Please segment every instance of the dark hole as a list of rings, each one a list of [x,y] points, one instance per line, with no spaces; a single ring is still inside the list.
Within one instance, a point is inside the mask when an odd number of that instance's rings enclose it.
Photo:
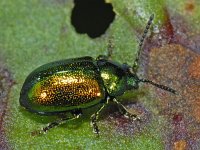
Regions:
[[[113,11],[113,8],[111,4],[105,3],[105,1],[103,0],[74,0],[75,5],[72,11],[71,20],[72,25],[73,25],[78,33],[87,33],[91,38],[95,38],[101,36],[106,30],[109,26],[112,21],[114,20],[115,14]]]

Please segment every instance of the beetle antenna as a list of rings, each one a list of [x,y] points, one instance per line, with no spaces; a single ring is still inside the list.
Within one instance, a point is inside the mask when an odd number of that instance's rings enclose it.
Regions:
[[[139,79],[140,82],[148,83],[153,85],[159,88],[170,92],[174,94],[176,94],[176,91],[173,89],[169,87],[155,83],[152,81],[145,79]]]
[[[141,50],[145,39],[149,30],[151,25],[154,18],[154,14],[152,14],[149,19],[143,34],[141,38],[139,43],[139,47],[138,56],[139,56]]]
[[[137,53],[135,61],[133,65],[133,70],[136,71],[137,71],[138,67],[138,64],[140,55],[143,45],[145,39],[149,30],[151,25],[154,18],[154,14],[152,14],[149,19],[147,23],[146,27],[141,38],[139,42],[139,49]]]

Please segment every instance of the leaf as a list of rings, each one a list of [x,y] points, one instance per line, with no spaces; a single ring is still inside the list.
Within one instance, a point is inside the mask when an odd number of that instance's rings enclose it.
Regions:
[[[171,104],[177,96],[160,90],[157,92],[149,86],[141,86],[140,90],[130,94],[126,98],[121,98],[125,103],[129,110],[142,115],[143,122],[132,122],[121,116],[114,105],[110,105],[102,114],[98,123],[101,133],[99,139],[94,135],[90,126],[90,115],[95,111],[98,106],[84,111],[84,115],[82,118],[69,122],[51,130],[47,134],[39,136],[31,136],[31,132],[39,129],[48,123],[54,121],[56,117],[39,116],[22,109],[19,104],[19,100],[20,90],[25,79],[29,73],[39,66],[46,63],[62,59],[85,56],[91,56],[95,58],[101,54],[106,54],[108,42],[111,38],[114,45],[113,56],[113,60],[123,63],[125,62],[132,65],[138,48],[138,42],[142,34],[148,20],[151,14],[156,15],[150,37],[149,34],[144,47],[144,55],[147,60],[141,59],[144,63],[141,69],[145,76],[160,83],[173,87],[178,88],[178,83],[174,83],[175,75],[169,73],[165,65],[170,63],[170,59],[166,62],[158,61],[161,54],[163,58],[170,58],[164,47],[176,42],[193,51],[197,52],[199,38],[190,34],[198,35],[199,31],[199,26],[193,22],[198,20],[200,7],[199,3],[194,1],[194,9],[191,1],[190,7],[186,9],[186,3],[179,0],[172,1],[156,0],[143,1],[139,0],[134,1],[130,0],[122,1],[118,0],[106,1],[112,3],[116,15],[115,19],[108,29],[105,34],[98,38],[94,39],[89,38],[86,34],[77,34],[71,23],[70,18],[73,7],[73,1],[53,0],[31,0],[27,1],[19,0],[0,0],[0,56],[2,64],[9,69],[16,84],[12,88],[9,96],[7,114],[4,120],[6,135],[9,145],[11,149],[113,149],[150,149],[155,150],[164,149],[178,149],[177,147],[195,147],[199,148],[199,144],[189,144],[190,141],[195,141],[194,137],[187,141],[187,135],[185,135],[180,139],[176,139],[178,134],[168,133],[175,131],[165,127],[170,127],[175,128],[175,124],[168,126],[172,116],[176,119],[179,107],[175,104],[176,108],[168,109],[167,101]],[[181,35],[195,39],[195,43],[186,43],[184,37],[180,38],[179,29],[181,29]],[[186,20],[183,27],[176,25],[179,20]],[[187,117],[182,123],[190,123]],[[172,48],[175,52],[177,47],[172,45]],[[193,135],[191,130],[185,134]],[[195,122],[195,130],[196,135],[197,123]],[[191,17],[184,17],[187,13]],[[168,112],[175,112],[174,116]],[[175,69],[179,69],[178,63]],[[164,115],[166,108],[168,113]],[[183,100],[178,96],[179,101]],[[184,112],[185,108],[179,111]],[[195,27],[195,31],[190,26]],[[130,99],[127,103],[125,99]],[[178,57],[182,60],[183,56]],[[176,20],[177,15],[180,18]],[[177,56],[176,52],[172,53]],[[181,124],[182,120],[177,123]],[[188,131],[189,127],[185,126]],[[199,135],[195,137],[199,139]],[[135,101],[138,104],[134,105]]]

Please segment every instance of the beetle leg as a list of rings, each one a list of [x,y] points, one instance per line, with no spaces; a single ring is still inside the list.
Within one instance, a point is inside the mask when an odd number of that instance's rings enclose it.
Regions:
[[[108,42],[108,46],[107,49],[108,51],[107,56],[108,60],[113,60],[111,59],[112,55],[114,46],[113,41],[113,37],[111,36]]]
[[[113,101],[114,102],[117,104],[119,109],[122,114],[124,114],[124,116],[129,118],[130,119],[136,120],[140,120],[140,117],[135,114],[130,113],[125,106],[118,101],[116,101],[118,100],[114,98]]]
[[[93,127],[93,132],[97,134],[99,134],[99,129],[97,123],[98,117],[99,119],[99,114],[105,106],[107,104],[103,104],[96,113],[92,114],[91,117],[91,124]]]
[[[73,115],[75,116],[70,118],[68,117],[66,118],[62,118],[54,122],[49,123],[46,127],[42,128],[42,130],[33,131],[31,134],[34,136],[34,135],[38,135],[44,133],[45,133],[52,128],[53,128],[62,124],[66,122],[67,121],[74,120],[80,117],[82,115],[80,114],[76,115]]]
[[[91,115],[91,124],[93,127],[93,132],[98,135],[99,133],[99,129],[97,123],[98,117],[99,119],[99,114],[108,103],[108,102],[110,98],[108,97],[106,102],[98,109],[98,111]]]

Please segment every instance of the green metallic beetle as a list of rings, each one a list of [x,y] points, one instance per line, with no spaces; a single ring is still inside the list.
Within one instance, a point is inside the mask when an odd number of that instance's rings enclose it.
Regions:
[[[155,15],[152,15],[149,20],[143,35],[140,41],[138,55],[132,68],[126,64],[120,64],[110,60],[111,54],[111,49],[108,53],[108,56],[99,56],[96,60],[89,56],[85,57],[63,60],[46,64],[40,67],[35,70],[28,76],[23,85],[20,95],[20,102],[21,106],[25,107],[28,111],[42,115],[56,115],[62,117],[58,120],[51,123],[40,131],[37,133],[42,133],[69,120],[77,119],[82,113],[82,109],[89,108],[100,103],[101,107],[91,116],[91,124],[93,125],[93,129],[94,133],[99,134],[99,130],[97,124],[97,120],[100,112],[108,102],[112,101],[118,105],[121,112],[125,115],[135,120],[140,119],[137,115],[131,113],[115,98],[124,94],[125,91],[133,89],[139,89],[139,82],[144,82],[149,83],[157,87],[170,92],[175,93],[175,90],[172,89],[163,85],[160,85],[148,80],[144,79],[139,79],[137,75],[138,63],[140,53],[144,40],[152,22]],[[68,112],[72,113],[73,117],[65,117]]]

